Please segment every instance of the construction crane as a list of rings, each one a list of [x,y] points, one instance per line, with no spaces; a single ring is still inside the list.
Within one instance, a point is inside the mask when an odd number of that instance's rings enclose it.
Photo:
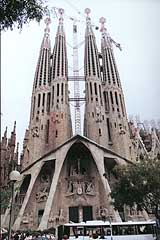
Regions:
[[[115,46],[119,48],[119,50],[123,51],[122,50],[121,45],[112,39],[109,35],[105,26],[106,20],[106,19],[107,18],[101,17],[99,21],[101,23],[101,27],[100,30],[103,34],[104,39],[106,36],[107,38],[110,42],[110,43],[114,43]]]
[[[74,85],[74,89],[75,107],[75,134],[81,134],[81,117],[80,104],[79,100],[80,96],[79,85],[79,74],[78,57],[78,46],[77,33],[77,29],[76,20],[74,20],[73,23],[73,69]]]

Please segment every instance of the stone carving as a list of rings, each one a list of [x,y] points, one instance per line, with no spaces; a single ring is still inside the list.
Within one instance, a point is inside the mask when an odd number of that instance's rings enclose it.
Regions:
[[[98,211],[100,219],[104,221],[105,221],[108,216],[108,210],[105,208],[101,206],[100,205],[99,211]]]
[[[39,202],[46,201],[48,197],[48,189],[49,188],[45,187],[41,189],[40,190],[40,191],[36,193],[36,198],[37,202]]]
[[[40,179],[42,183],[49,183],[49,175],[46,174],[42,174]]]
[[[32,225],[33,223],[33,212],[32,211],[28,213],[27,212],[24,216],[23,214],[22,221],[23,222],[21,223],[28,224]]]
[[[86,182],[86,186],[85,184],[86,188],[85,190],[86,194],[91,195],[95,195],[94,185],[93,182]]]
[[[73,182],[73,180],[69,180],[68,183],[67,196],[70,196],[75,194],[80,195],[86,194],[87,195],[91,195],[91,196],[95,195],[94,184],[92,181],[88,181],[83,179],[80,181],[79,182],[76,178]]]
[[[65,219],[63,215],[63,209],[59,209],[59,213],[55,215],[50,217],[48,221],[50,223],[55,223],[55,225],[59,225],[61,223],[62,224],[63,223]]]
[[[31,130],[33,138],[34,137],[39,137],[39,130],[37,126],[33,127]]]
[[[102,122],[102,118],[101,107],[97,105],[96,108],[96,122]]]
[[[76,161],[72,164],[71,165],[69,170],[69,174],[68,178],[66,178],[68,184],[67,185],[66,196],[71,196],[76,194],[80,196],[81,195],[91,195],[91,196],[95,195],[95,187],[93,182],[93,178],[92,178],[86,174],[86,170],[83,165],[82,167],[81,165],[80,158],[78,158],[77,161]]]

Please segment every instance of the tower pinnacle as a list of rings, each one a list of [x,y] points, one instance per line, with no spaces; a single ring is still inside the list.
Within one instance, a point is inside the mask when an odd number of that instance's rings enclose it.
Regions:
[[[44,21],[46,25],[46,29],[45,27],[44,31],[46,35],[49,34],[50,30],[49,25],[51,22],[51,20],[48,16]]]
[[[4,133],[4,138],[7,138],[7,126]]]
[[[110,37],[105,26],[106,20],[106,18],[102,17],[99,19],[100,24],[101,22],[101,26],[100,30],[102,33],[102,44],[104,47],[108,47],[108,48],[112,49],[112,42]]]
[[[106,20],[106,18],[102,17],[99,19],[100,24],[101,22],[101,26],[100,30],[102,33],[102,44],[104,44],[104,47],[108,47],[108,48],[112,49],[112,43],[114,43],[116,47],[118,47],[121,51],[122,49],[119,43],[115,42],[109,35],[105,26]]]
[[[63,23],[64,19],[63,20],[64,9],[61,8],[58,10],[59,14],[59,24],[58,28],[57,35],[64,35]]]
[[[58,11],[60,15],[59,22],[59,24],[63,24],[63,19],[64,9],[60,8]]]
[[[44,30],[44,37],[42,42],[41,49],[50,49],[50,41],[49,36],[50,30],[49,25],[51,22],[51,20],[48,16],[44,21],[46,25],[46,26]]]
[[[90,19],[91,20],[89,16],[89,15],[91,11],[88,7],[87,9],[86,7],[85,12],[87,16],[86,19],[88,22],[89,23],[90,23]]]
[[[86,17],[86,36],[91,34],[94,35],[93,31],[92,30],[91,23],[91,19],[89,15],[91,11],[89,8],[87,8],[85,9]]]

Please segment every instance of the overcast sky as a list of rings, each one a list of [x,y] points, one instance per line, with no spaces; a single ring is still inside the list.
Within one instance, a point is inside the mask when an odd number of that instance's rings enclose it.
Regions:
[[[85,8],[89,7],[92,10],[90,15],[94,24],[99,26],[99,18],[103,16],[107,21],[106,26],[112,38],[121,44],[123,50],[121,51],[114,46],[114,51],[118,68],[120,74],[128,115],[139,115],[142,120],[160,119],[160,25],[160,1],[158,0],[81,0],[51,0],[51,6],[65,9],[66,16],[64,22],[67,42],[72,45],[72,26],[73,22],[68,18],[72,16],[81,21],[77,22],[79,31],[78,42],[84,41],[85,23],[85,19],[83,15]],[[44,33],[44,20],[39,24],[32,22],[28,25],[24,26],[22,32],[16,29],[2,33],[2,51],[1,55],[2,61],[2,91],[1,95],[2,107],[2,135],[7,125],[9,134],[13,128],[13,124],[16,119],[17,123],[17,140],[22,145],[24,134],[29,122],[30,104],[34,76],[39,54],[39,50]],[[58,22],[57,18],[52,15],[52,19],[50,36],[52,49],[53,49],[56,31]],[[79,49],[79,68],[82,68],[81,74],[83,74],[83,62],[84,44]],[[98,30],[94,30],[96,37],[98,47],[100,52],[100,42],[101,34]],[[72,49],[68,46],[68,52],[69,66],[72,66]]]

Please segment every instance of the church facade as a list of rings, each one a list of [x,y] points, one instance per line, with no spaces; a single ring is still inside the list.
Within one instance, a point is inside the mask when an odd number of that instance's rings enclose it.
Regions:
[[[134,127],[133,122],[128,122],[123,92],[118,70],[115,59],[112,45],[113,41],[109,35],[105,26],[105,18],[100,18],[102,35],[101,42],[101,52],[98,51],[89,13],[89,9],[86,9],[86,22],[85,41],[84,62],[85,96],[84,131],[83,136],[79,135],[73,135],[72,128],[69,100],[68,77],[68,65],[66,39],[63,22],[63,9],[60,9],[59,14],[60,14],[59,21],[53,52],[51,52],[51,46],[49,32],[49,27],[50,19],[46,18],[46,27],[40,50],[39,56],[34,79],[32,95],[29,127],[26,131],[23,146],[23,152],[21,156],[21,171],[22,179],[15,196],[15,206],[12,227],[15,230],[39,229],[42,230],[57,226],[71,221],[76,222],[106,218],[110,218],[114,221],[122,221],[122,214],[114,209],[111,203],[110,194],[115,177],[112,171],[116,165],[131,164],[147,156],[160,158],[160,135],[158,130],[154,129],[145,135],[141,136],[142,131]],[[3,180],[5,178],[4,167],[4,163],[11,162],[8,156],[7,138],[6,131],[1,142]],[[11,145],[12,158],[18,165],[18,149],[15,155],[15,126],[13,129]],[[131,220],[133,217],[139,219],[147,219],[146,213],[143,213],[132,216],[128,213],[126,219]],[[3,227],[8,226],[9,212],[7,208],[2,223]]]

